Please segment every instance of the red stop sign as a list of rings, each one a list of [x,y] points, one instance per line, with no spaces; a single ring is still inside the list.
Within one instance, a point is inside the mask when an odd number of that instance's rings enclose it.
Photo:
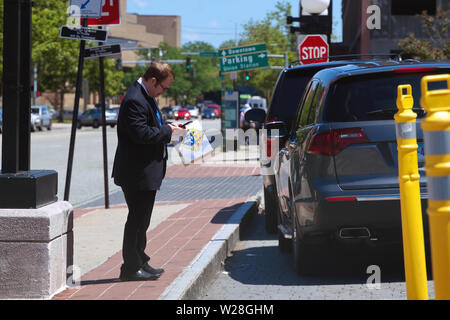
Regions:
[[[120,20],[120,7],[119,0],[104,0],[103,2],[101,16],[100,18],[89,18],[88,20],[88,24],[89,26],[96,25],[119,25],[121,21]]]
[[[299,55],[299,60],[310,59],[314,59],[312,60],[300,61],[301,64],[310,64],[315,63],[328,62],[329,46],[326,40],[319,35],[307,35],[299,45],[298,49]]]

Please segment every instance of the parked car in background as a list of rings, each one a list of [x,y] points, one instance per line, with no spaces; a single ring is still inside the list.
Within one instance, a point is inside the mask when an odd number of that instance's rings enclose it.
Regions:
[[[98,108],[94,108],[88,110],[81,114],[78,118],[77,128],[80,129],[84,126],[91,126],[94,128],[98,128],[102,123],[102,110]],[[113,129],[117,123],[117,119],[118,115],[114,112],[109,110],[105,110],[106,125],[110,125]]]
[[[101,110],[101,103],[99,102],[95,104],[95,108],[97,108]],[[110,106],[109,102],[105,102],[105,109],[110,109]]]
[[[161,115],[162,113],[163,120],[173,119],[173,114],[172,107],[166,107],[161,109]]]
[[[178,110],[183,107],[179,106],[172,106],[171,108],[173,115],[173,119],[177,119],[176,118],[178,114]]]
[[[72,121],[73,119],[73,110],[63,110],[62,120],[67,120]],[[52,118],[55,120],[59,120],[60,116],[60,111],[56,110],[54,110],[52,114]],[[80,110],[78,113],[78,117],[80,117],[82,113]]]
[[[188,105],[187,107],[189,110],[191,117],[196,118],[198,118],[200,114],[198,109],[197,107],[192,105]]]
[[[306,274],[318,271],[321,265],[330,265],[326,260],[332,252],[350,248],[366,250],[370,248],[397,249],[401,255],[402,233],[395,120],[397,92],[398,85],[408,84],[412,85],[413,109],[418,117],[415,129],[417,136],[422,211],[425,243],[429,247],[427,208],[427,189],[424,162],[423,134],[421,124],[425,112],[421,107],[421,80],[425,75],[450,73],[450,63],[403,62],[390,60],[346,65],[322,70],[314,75],[307,86],[285,145],[274,160],[277,202],[279,209],[279,245],[282,252],[292,248],[296,272]],[[446,88],[446,83],[435,82],[430,90]]]
[[[352,63],[362,63],[358,60],[350,61],[333,61],[326,63],[318,63],[306,65],[299,65],[283,69],[280,73],[274,88],[272,98],[267,111],[264,127],[269,131],[273,128],[279,130],[279,136],[272,135],[267,138],[266,153],[267,157],[261,157],[260,163],[263,180],[263,190],[265,205],[265,228],[268,233],[276,233],[278,229],[278,207],[275,182],[275,178],[273,170],[273,162],[276,154],[271,154],[271,150],[272,146],[278,145],[278,150],[285,146],[287,131],[292,127],[299,104],[308,83],[315,73],[323,69],[336,67]],[[281,121],[283,126],[279,127]]]
[[[178,120],[182,119],[189,120],[191,117],[191,115],[188,108],[181,108],[176,111],[175,114],[175,119]]]
[[[105,109],[113,112],[115,112],[118,116],[120,108],[120,107],[111,107],[113,108],[109,108]]]
[[[34,132],[41,127],[41,122],[40,118],[39,113],[33,113],[30,109],[30,131],[33,132]]]
[[[215,119],[216,117],[215,111],[212,109],[208,108],[204,108],[202,112],[202,118],[205,119]]]
[[[215,104],[209,104],[205,106],[210,109],[211,109],[215,112],[216,116],[216,117],[220,118],[221,116],[221,109],[219,105]]]
[[[32,114],[36,114],[39,115],[40,123],[40,124],[35,123],[35,128],[42,130],[44,127],[51,131],[52,127],[52,117],[50,111],[50,107],[47,105],[38,105],[34,106],[31,106],[31,110]]]

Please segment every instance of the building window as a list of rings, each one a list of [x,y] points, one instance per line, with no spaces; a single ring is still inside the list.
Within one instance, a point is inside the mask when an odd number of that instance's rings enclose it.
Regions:
[[[418,15],[425,11],[430,15],[436,15],[436,0],[391,0],[391,15]]]

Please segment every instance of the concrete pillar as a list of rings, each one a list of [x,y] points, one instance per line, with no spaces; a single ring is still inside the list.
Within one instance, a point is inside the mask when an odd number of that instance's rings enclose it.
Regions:
[[[34,209],[0,209],[0,299],[48,299],[66,287],[67,268],[73,264],[73,209],[70,203],[65,201],[59,201],[49,205]]]

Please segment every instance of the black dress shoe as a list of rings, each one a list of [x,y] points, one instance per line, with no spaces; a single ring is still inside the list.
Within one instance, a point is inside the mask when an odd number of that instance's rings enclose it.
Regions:
[[[159,276],[163,273],[164,273],[164,269],[160,268],[155,268],[151,267],[148,263],[145,263],[142,267],[142,269],[148,273]]]
[[[120,276],[120,280],[123,281],[138,281],[157,280],[159,277],[159,275],[153,274],[147,272],[142,268],[137,271],[133,273],[121,271]]]

